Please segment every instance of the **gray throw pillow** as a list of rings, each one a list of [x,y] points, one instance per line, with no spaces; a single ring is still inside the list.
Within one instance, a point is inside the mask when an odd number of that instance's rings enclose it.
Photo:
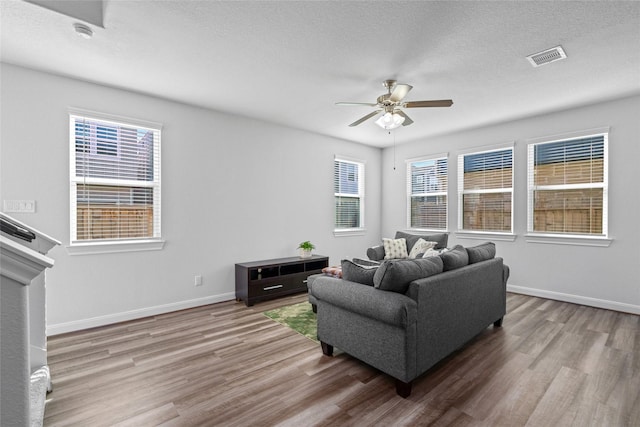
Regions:
[[[444,271],[453,270],[465,266],[469,264],[469,257],[465,248],[460,245],[456,245],[451,249],[441,254],[440,257],[442,259],[444,266]]]
[[[417,241],[421,238],[427,241],[438,242],[434,249],[441,249],[447,247],[448,238],[448,234],[444,233],[435,234],[429,235],[422,235],[412,234],[400,231],[397,231],[395,237],[397,239],[401,238],[405,238],[407,245],[407,250],[409,253]]]
[[[367,249],[367,255],[370,260],[380,261],[384,259],[385,251],[384,253],[384,248],[381,244],[377,246],[371,247]]]
[[[495,258],[496,251],[495,244],[491,242],[485,242],[485,243],[478,245],[474,247],[470,247],[466,248],[468,254],[469,260],[469,264],[473,264],[479,262]]]
[[[342,279],[371,286],[374,286],[374,275],[379,266],[378,265],[372,266],[368,266],[357,264],[352,261],[346,259],[341,261],[342,271]]]
[[[419,259],[399,259],[387,260],[382,263],[375,273],[373,280],[374,286],[381,290],[391,291],[401,293],[406,293],[410,283],[415,280],[431,276],[443,272],[443,263],[439,256]]]

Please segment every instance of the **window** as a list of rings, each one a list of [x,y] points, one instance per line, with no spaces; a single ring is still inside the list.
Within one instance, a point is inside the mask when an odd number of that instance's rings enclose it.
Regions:
[[[71,244],[160,239],[160,126],[156,124],[129,123],[117,122],[107,116],[93,114],[89,116],[72,112],[70,118],[71,169],[70,173],[71,227]]]
[[[473,231],[507,233],[511,233],[513,228],[512,224],[513,154],[513,147],[459,155],[458,161],[459,227],[465,231]]]
[[[607,236],[607,148],[608,132],[532,143],[528,144],[528,232],[533,233],[569,235]]]
[[[348,160],[336,157],[334,161],[334,184],[335,206],[335,231],[346,231],[364,228],[364,163],[358,161]]]
[[[429,158],[407,160],[407,216],[408,228],[413,229],[447,230],[447,197],[448,179],[447,175],[448,165],[447,155],[443,154]]]

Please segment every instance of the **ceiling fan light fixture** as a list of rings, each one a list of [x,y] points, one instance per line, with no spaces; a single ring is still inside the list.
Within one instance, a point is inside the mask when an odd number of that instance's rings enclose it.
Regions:
[[[402,125],[405,120],[403,116],[394,112],[387,112],[375,121],[376,124],[386,130],[394,129]]]

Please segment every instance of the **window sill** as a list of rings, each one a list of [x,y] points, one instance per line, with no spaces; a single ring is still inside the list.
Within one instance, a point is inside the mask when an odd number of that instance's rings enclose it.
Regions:
[[[133,252],[142,251],[161,250],[165,244],[165,240],[131,240],[129,241],[119,241],[76,243],[66,246],[69,255],[82,255],[101,254],[112,253]]]
[[[462,239],[489,240],[503,241],[514,242],[517,236],[511,233],[482,232],[459,231],[455,232],[455,237]]]
[[[365,235],[366,233],[366,229],[362,228],[355,228],[351,229],[335,229],[334,232],[334,236],[337,237],[358,236]]]
[[[579,236],[575,235],[571,236],[563,235],[541,234],[527,234],[525,237],[528,243],[554,244],[559,245],[589,246],[594,247],[609,247],[613,240],[607,237],[591,236]]]

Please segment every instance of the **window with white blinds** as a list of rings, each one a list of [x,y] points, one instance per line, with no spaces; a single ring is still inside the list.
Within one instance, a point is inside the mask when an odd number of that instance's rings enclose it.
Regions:
[[[107,116],[96,115],[87,116],[70,113],[71,168],[70,173],[71,229],[71,243],[100,242],[113,242],[160,238],[160,140],[161,132],[159,124],[152,126],[114,121]]]
[[[512,197],[513,191],[513,147],[459,155],[458,162],[459,226],[461,230],[506,233],[511,233],[513,229],[513,221],[512,217],[513,203]]]
[[[565,139],[528,144],[528,231],[532,233],[574,235],[607,236],[607,149],[608,133],[601,133]]]
[[[447,208],[448,166],[447,154],[432,157],[407,160],[407,222],[410,229],[447,230]]]
[[[335,230],[352,230],[364,228],[364,163],[356,161],[344,159],[336,157],[334,161],[334,185],[335,207]]]

